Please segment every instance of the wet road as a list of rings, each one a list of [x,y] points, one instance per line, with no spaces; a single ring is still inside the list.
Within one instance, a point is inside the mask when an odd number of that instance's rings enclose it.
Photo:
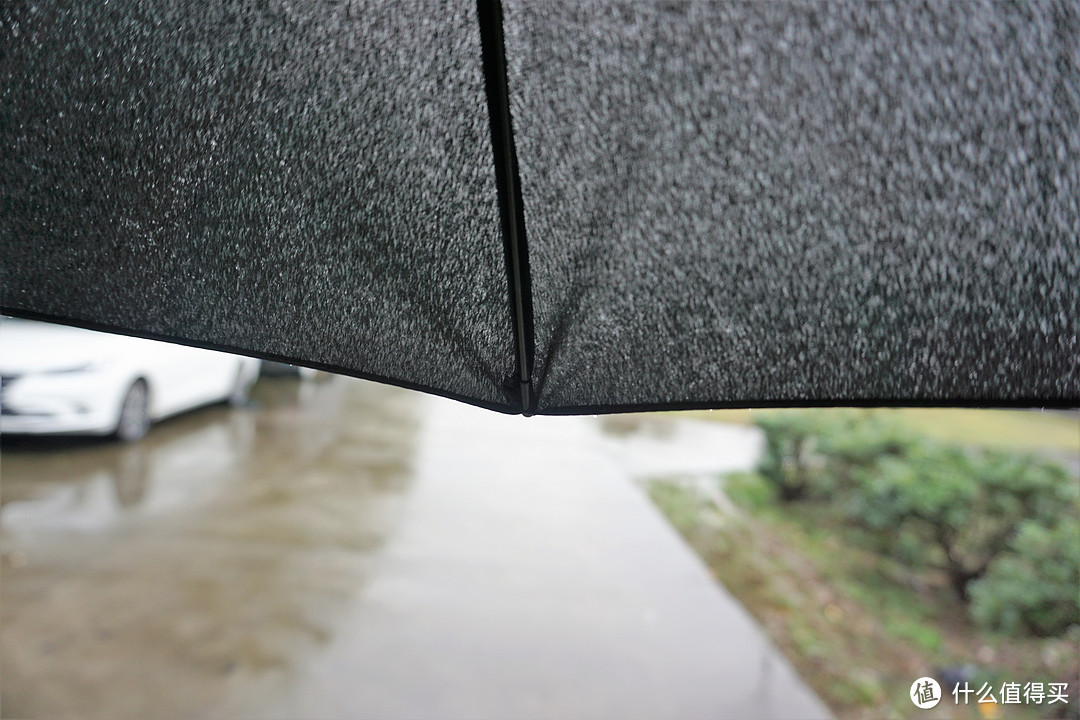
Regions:
[[[208,408],[160,424],[141,444],[125,447],[98,441],[4,442],[0,516],[0,698],[4,717],[168,718],[179,717],[469,717],[824,717],[826,711],[770,647],[745,611],[720,587],[649,503],[630,477],[635,473],[703,473],[751,464],[759,441],[752,432],[691,423],[664,425],[662,432],[622,434],[591,418],[510,418],[463,405],[363,382],[335,378],[322,383],[260,380],[249,409]]]

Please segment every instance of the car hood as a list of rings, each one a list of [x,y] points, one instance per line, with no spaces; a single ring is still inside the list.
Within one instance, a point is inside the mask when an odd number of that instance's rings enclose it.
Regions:
[[[15,375],[71,369],[90,364],[102,363],[123,352],[123,346],[129,338],[65,326],[4,317],[0,319],[0,375]]]

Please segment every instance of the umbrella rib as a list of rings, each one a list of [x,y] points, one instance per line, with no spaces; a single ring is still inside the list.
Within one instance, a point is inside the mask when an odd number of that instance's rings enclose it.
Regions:
[[[532,370],[535,344],[534,339],[530,276],[520,182],[509,103],[502,11],[500,0],[478,0],[477,9],[482,48],[483,64],[502,228],[505,247],[517,357],[517,382],[520,388],[521,412],[527,416],[534,413],[535,399],[532,384]]]

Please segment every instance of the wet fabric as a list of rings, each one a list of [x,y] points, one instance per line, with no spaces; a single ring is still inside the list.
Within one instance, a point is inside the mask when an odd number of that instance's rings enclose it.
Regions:
[[[503,379],[514,372],[514,350],[477,20],[473,9],[436,3],[266,3],[259,1],[203,4],[176,1],[144,3],[44,3],[4,7],[5,60],[2,182],[3,306],[106,329],[126,330],[384,378],[507,409]]]
[[[502,8],[505,71],[481,35],[486,5],[228,2],[209,11],[170,1],[135,7],[16,5],[3,8],[0,305],[10,313],[212,346],[406,385],[508,412],[583,413],[664,408],[865,403],[1064,405],[1080,402],[1080,69],[1080,21],[1074,4],[592,3],[510,3]],[[505,72],[517,173],[497,178],[489,91],[492,72]],[[525,243],[519,264],[511,261],[505,230],[506,198],[520,193]],[[516,382],[531,383],[531,407],[523,408]],[[515,296],[514,269],[523,277],[524,298]],[[525,308],[524,344],[514,319]]]

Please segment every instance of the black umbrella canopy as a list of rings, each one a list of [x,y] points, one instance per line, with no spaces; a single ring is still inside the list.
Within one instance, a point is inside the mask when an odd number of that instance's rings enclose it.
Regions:
[[[698,407],[830,404],[1072,405],[1080,401],[1080,17],[1075,4],[710,3],[706,4],[525,3],[227,2],[204,7],[176,0],[146,3],[46,2],[3,6],[0,230],[3,312],[269,357],[417,388],[506,412],[559,414]]]

